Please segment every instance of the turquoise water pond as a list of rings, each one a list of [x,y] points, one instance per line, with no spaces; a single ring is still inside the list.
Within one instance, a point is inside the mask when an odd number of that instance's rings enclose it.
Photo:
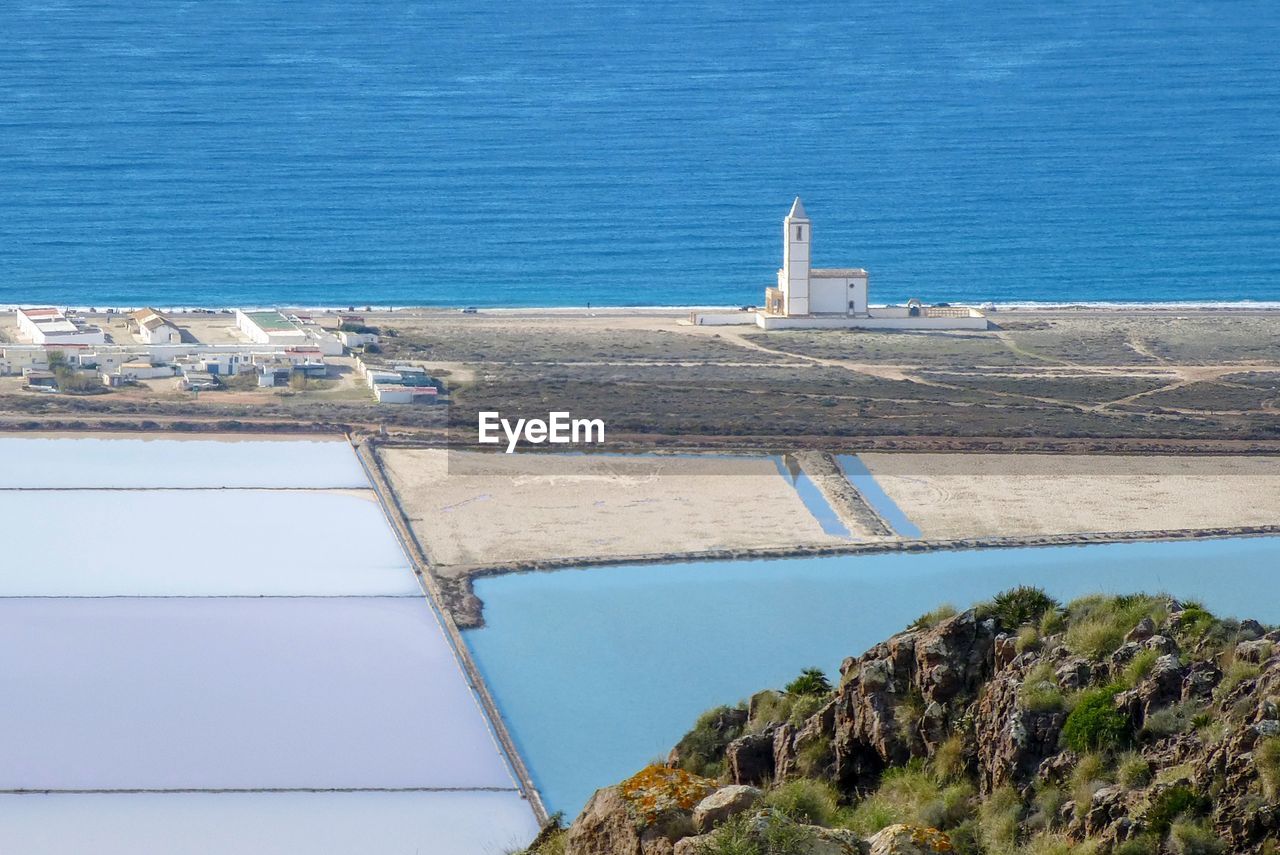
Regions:
[[[475,589],[484,602],[487,626],[465,636],[550,809],[577,813],[595,788],[615,782],[668,751],[706,707],[738,700],[763,687],[782,685],[802,668],[816,664],[833,675],[843,657],[858,654],[942,602],[965,605],[1017,584],[1038,584],[1063,600],[1090,592],[1163,591],[1201,600],[1216,612],[1280,623],[1280,537],[1186,542],[1167,542],[629,566],[512,575],[478,580]]]

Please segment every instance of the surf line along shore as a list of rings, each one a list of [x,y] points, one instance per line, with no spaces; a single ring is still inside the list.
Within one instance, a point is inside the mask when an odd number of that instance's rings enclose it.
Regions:
[[[385,516],[411,565],[427,600],[431,605],[452,648],[456,659],[481,706],[492,732],[516,779],[522,794],[529,803],[539,824],[546,825],[550,817],[529,770],[515,743],[492,694],[472,657],[441,591],[429,567],[429,563],[386,477],[379,459],[366,442],[360,442],[348,435],[356,455],[368,478]]]

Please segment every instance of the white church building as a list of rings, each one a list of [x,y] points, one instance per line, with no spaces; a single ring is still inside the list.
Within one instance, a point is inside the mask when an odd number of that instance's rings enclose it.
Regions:
[[[905,306],[873,306],[869,304],[868,272],[861,268],[820,268],[812,266],[812,225],[800,198],[796,197],[783,223],[783,260],[777,272],[776,286],[766,289],[763,310],[731,313],[694,312],[690,323],[701,325],[755,324],[766,330],[785,329],[846,328],[933,330],[961,329],[986,330],[990,326],[984,313],[972,307],[947,305],[931,306],[912,298]]]

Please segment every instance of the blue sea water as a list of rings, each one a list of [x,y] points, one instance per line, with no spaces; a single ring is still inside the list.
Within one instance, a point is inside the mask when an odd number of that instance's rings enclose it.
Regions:
[[[348,0],[277,3],[258,0],[8,0],[0,15],[0,301],[93,304],[724,304],[756,302],[778,263],[781,215],[798,192],[814,218],[817,262],[870,268],[873,302],[905,299],[1027,301],[1280,300],[1280,10],[1271,2],[890,3],[595,0],[530,4]]]
[[[476,580],[476,592],[485,603],[486,627],[464,635],[549,808],[575,815],[595,788],[617,782],[668,751],[705,708],[740,700],[763,688],[782,686],[804,667],[817,666],[834,676],[843,657],[857,654],[903,628],[917,616],[947,601],[962,607],[1019,584],[1038,585],[1062,600],[1097,592],[1162,591],[1201,601],[1217,613],[1280,623],[1280,538],[1250,538],[1209,541],[1146,543],[633,566],[514,575]]]

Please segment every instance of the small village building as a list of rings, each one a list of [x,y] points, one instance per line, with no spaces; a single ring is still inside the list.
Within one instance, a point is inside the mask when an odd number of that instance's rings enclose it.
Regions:
[[[25,385],[31,388],[44,389],[53,389],[57,387],[57,382],[55,374],[51,371],[32,368],[28,368],[23,370],[23,376]]]
[[[334,356],[343,354],[344,346],[336,336],[319,326],[308,316],[285,317],[281,312],[273,310],[246,312],[237,308],[235,315],[237,328],[251,341],[257,344],[281,347],[294,347],[309,346],[317,348],[323,356]]]
[[[21,346],[0,348],[0,376],[23,375],[25,369],[32,368],[43,370],[47,370],[49,366],[47,350],[41,347]]]
[[[362,347],[371,344],[377,344],[380,340],[378,334],[353,332],[345,330],[339,330],[334,334],[344,346],[350,349]]]
[[[184,366],[177,385],[183,391],[199,391],[217,388],[220,384],[216,376],[193,367]]]
[[[235,312],[237,328],[256,344],[283,346],[298,345],[304,343],[306,339],[305,333],[278,311],[254,311],[246,312],[237,308]]]
[[[130,314],[130,319],[137,327],[136,338],[143,344],[154,345],[177,344],[181,342],[182,338],[181,332],[177,326],[167,318],[156,310],[151,308],[146,308]]]
[[[375,397],[379,403],[394,404],[409,404],[434,403],[439,399],[438,390],[432,386],[410,386],[395,384],[378,384],[373,387]]]
[[[29,342],[40,345],[85,345],[102,344],[106,342],[106,336],[102,329],[53,307],[37,307],[16,309],[15,317],[19,333]]]

